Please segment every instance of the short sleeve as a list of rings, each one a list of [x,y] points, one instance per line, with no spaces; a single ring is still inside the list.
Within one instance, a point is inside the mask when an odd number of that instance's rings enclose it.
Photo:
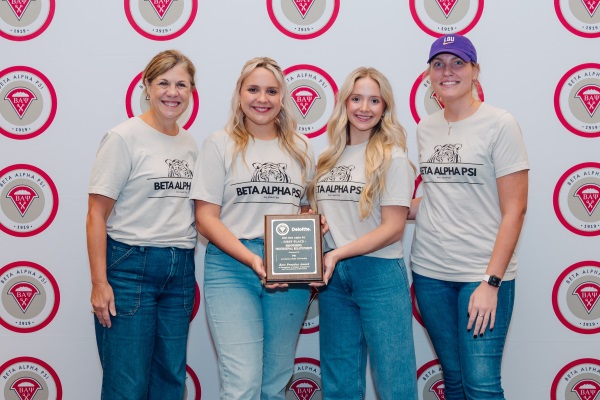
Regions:
[[[496,177],[497,178],[519,171],[529,169],[529,164],[526,150],[521,130],[517,121],[510,113],[506,112],[499,117],[496,123],[497,134],[492,144],[491,155],[494,165]]]
[[[116,200],[125,186],[131,173],[132,165],[131,155],[126,143],[119,135],[113,132],[108,132],[104,137],[101,142],[92,171],[88,193],[91,194],[99,194],[110,198]]]
[[[190,194],[190,199],[201,200],[218,205],[222,205],[223,201],[224,186],[226,177],[226,172],[224,159],[225,149],[225,138],[221,135],[218,136],[213,134],[205,140],[200,150],[198,159],[195,166]]]
[[[414,189],[415,173],[405,153],[397,150],[392,159],[386,178],[386,186],[380,202],[381,206],[386,206],[393,205],[410,207]]]

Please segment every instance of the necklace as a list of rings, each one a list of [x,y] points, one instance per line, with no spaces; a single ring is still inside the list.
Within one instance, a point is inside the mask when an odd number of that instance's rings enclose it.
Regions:
[[[477,102],[473,99],[471,103],[469,104],[466,115],[463,119],[468,117],[470,116],[474,113],[473,109],[474,104],[476,107],[478,102]],[[445,115],[444,114],[444,119],[446,122],[448,126],[448,135],[450,135],[452,129],[456,122],[459,122],[460,120],[452,122],[450,122],[447,120]]]
[[[450,135],[452,128],[453,127],[455,123],[454,122],[450,123],[450,122],[446,120],[448,127],[448,133],[446,134]]]

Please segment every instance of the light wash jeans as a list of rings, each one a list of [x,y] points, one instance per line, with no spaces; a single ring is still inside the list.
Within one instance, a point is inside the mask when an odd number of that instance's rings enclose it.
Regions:
[[[483,335],[475,338],[472,332],[467,331],[468,318],[468,306],[471,295],[481,282],[456,282],[437,280],[413,273],[413,280],[415,293],[420,312],[442,368],[445,386],[445,399],[450,400],[472,400],[505,399],[501,383],[501,365],[503,352],[514,303],[515,281],[503,281],[499,290],[494,329],[490,331],[488,327]]]
[[[182,400],[185,388],[187,339],[195,292],[194,249],[186,249],[131,246],[107,238],[107,276],[114,293],[117,315],[111,318],[112,328],[103,328],[95,317],[96,340],[103,371],[102,400],[172,400]]]
[[[287,289],[267,290],[252,269],[236,260],[209,242],[205,257],[204,289],[207,318],[213,341],[217,351],[221,389],[220,400],[264,400],[285,399],[285,388],[292,375],[297,341],[308,307],[310,296],[309,285],[290,285]],[[249,250],[262,257],[264,253],[263,239],[241,240]]]
[[[367,353],[369,354],[370,366],[377,395],[380,400],[417,400],[416,364],[412,328],[412,306],[406,269],[403,259],[388,259],[360,256],[338,262],[328,286],[320,290],[319,299],[320,346],[323,399],[334,400],[365,399]]]

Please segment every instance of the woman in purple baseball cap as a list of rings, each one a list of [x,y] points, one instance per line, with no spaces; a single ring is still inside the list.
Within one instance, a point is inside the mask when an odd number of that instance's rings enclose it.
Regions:
[[[529,163],[520,128],[512,114],[481,101],[475,89],[480,71],[475,48],[468,38],[454,34],[441,37],[432,44],[428,60],[432,88],[444,108],[421,120],[417,128],[420,169],[423,185],[423,196],[413,201],[409,218],[416,216],[415,235],[410,256],[416,297],[422,317],[443,370],[446,399],[505,399],[500,377],[502,356],[513,307],[517,261],[515,250],[523,223],[527,205]]]

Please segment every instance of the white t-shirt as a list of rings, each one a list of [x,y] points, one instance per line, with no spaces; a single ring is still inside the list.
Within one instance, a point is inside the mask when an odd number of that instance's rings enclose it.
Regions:
[[[190,197],[221,206],[220,221],[239,239],[264,238],[264,215],[280,215],[299,214],[301,205],[307,204],[305,197],[306,182],[302,180],[301,166],[281,148],[279,139],[269,140],[250,139],[247,145],[244,163],[241,152],[233,161],[234,141],[226,131],[217,131],[208,137],[203,144],[195,170]],[[310,181],[314,173],[314,154],[311,142],[303,136],[297,135],[297,142],[302,150],[306,142],[309,161],[305,179]]]
[[[415,175],[406,154],[402,149],[396,147],[392,149],[392,157],[389,169],[387,172],[385,189],[374,202],[370,216],[360,220],[359,216],[358,205],[362,191],[366,183],[365,170],[365,153],[368,141],[358,145],[346,146],[342,154],[333,169],[319,179],[315,189],[319,212],[325,215],[330,230],[325,236],[327,248],[334,249],[345,245],[374,230],[381,225],[381,206],[401,206],[410,207],[414,186]],[[403,246],[400,240],[381,249],[364,255],[382,258],[403,258]]]
[[[501,219],[496,179],[515,172],[529,169],[527,154],[519,125],[513,116],[504,110],[482,103],[473,115],[463,120],[453,123],[451,129],[444,118],[442,110],[422,120],[417,128],[420,171],[423,182],[423,197],[417,214],[415,233],[411,251],[411,268],[418,274],[441,280],[465,282],[475,282],[481,280],[486,271],[495,242]],[[517,266],[516,254],[513,254],[503,279],[510,280],[515,278]]]
[[[116,200],[114,207],[107,221],[107,233],[113,239],[130,245],[162,247],[194,248],[197,236],[195,225],[193,202],[189,198],[193,169],[198,155],[198,151],[195,141],[187,131],[181,128],[177,136],[170,136],[155,130],[138,117],[134,117],[108,131],[101,142],[93,169],[88,194],[99,194]]]

